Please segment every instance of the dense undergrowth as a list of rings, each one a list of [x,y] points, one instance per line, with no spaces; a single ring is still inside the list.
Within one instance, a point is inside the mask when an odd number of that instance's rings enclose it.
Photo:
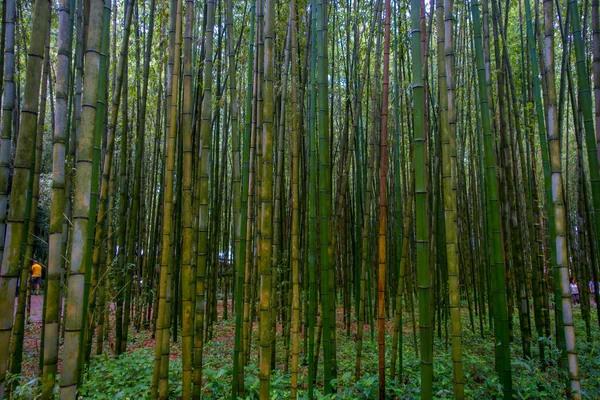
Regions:
[[[133,338],[130,352],[117,358],[106,355],[95,357],[89,365],[80,393],[82,399],[136,399],[149,398],[153,368],[154,350],[148,332],[138,332]],[[533,359],[523,359],[517,321],[515,318],[515,339],[511,347],[514,394],[517,399],[564,399],[566,374],[557,367],[558,350],[549,342],[546,352],[548,361],[543,369],[537,357],[537,343],[532,343]],[[317,383],[316,399],[377,399],[378,378],[377,373],[377,343],[366,330],[363,351],[363,375],[357,382],[354,377],[356,344],[354,334],[347,336],[345,332],[339,331],[337,337],[338,378],[334,382],[337,391],[334,395],[326,396],[319,391],[321,383]],[[502,397],[501,388],[494,370],[493,336],[489,330],[484,331],[485,338],[481,338],[478,328],[474,333],[465,315],[463,330],[463,358],[466,382],[465,395],[471,399],[496,399]],[[204,346],[204,399],[229,399],[232,370],[233,323],[230,319],[214,327],[215,337]],[[584,324],[581,318],[576,318],[578,357],[584,398],[600,399],[600,331],[595,323],[596,319],[595,310],[592,316],[592,336],[590,341],[586,341]],[[415,351],[411,333],[409,329],[404,336],[402,380],[386,380],[388,399],[419,399],[420,366],[419,359]],[[452,398],[452,370],[449,347],[443,334],[441,339],[436,332],[434,355],[434,393],[437,398]],[[290,397],[290,374],[283,374],[283,353],[277,355],[279,368],[272,374],[271,399],[285,399]],[[175,345],[171,357],[169,379],[171,390],[170,398],[177,399],[181,394],[181,370],[180,347]],[[250,365],[246,369],[245,384],[249,399],[257,399],[259,384],[257,362],[257,352],[253,349]],[[20,377],[23,384],[14,392],[14,398],[29,399],[37,397],[39,382]],[[307,368],[303,362],[299,376],[301,387],[299,398],[306,398]],[[387,336],[387,360],[391,359],[391,331]]]

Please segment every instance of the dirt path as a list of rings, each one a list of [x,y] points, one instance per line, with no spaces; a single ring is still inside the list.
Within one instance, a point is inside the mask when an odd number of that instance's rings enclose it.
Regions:
[[[44,296],[41,294],[39,295],[32,295],[31,298],[31,311],[30,318],[32,322],[42,322]]]
[[[42,321],[44,297],[43,294],[38,295],[31,295],[31,305],[30,309],[31,309],[30,321],[34,323],[39,323]],[[14,311],[16,314],[18,301],[16,298],[15,301]]]

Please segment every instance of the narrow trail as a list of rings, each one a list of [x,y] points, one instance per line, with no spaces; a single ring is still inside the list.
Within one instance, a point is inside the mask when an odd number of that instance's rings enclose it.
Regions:
[[[31,311],[30,318],[31,322],[36,323],[41,322],[43,314],[43,304],[44,298],[43,294],[38,295],[31,295]]]
[[[44,294],[38,295],[31,295],[31,313],[29,317],[30,322],[35,323],[42,323],[43,310]],[[18,303],[18,301],[15,301],[14,311],[16,314]]]

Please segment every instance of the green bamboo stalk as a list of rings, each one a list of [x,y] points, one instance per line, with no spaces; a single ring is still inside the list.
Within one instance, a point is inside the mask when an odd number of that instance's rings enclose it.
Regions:
[[[35,4],[32,17],[32,31],[28,54],[23,99],[21,110],[20,131],[17,141],[11,190],[11,205],[9,209],[6,227],[6,237],[4,245],[8,252],[3,252],[2,265],[0,272],[0,333],[0,398],[4,396],[6,373],[9,360],[10,338],[13,325],[15,293],[19,270],[21,251],[21,244],[26,237],[27,231],[24,220],[28,217],[26,207],[28,186],[35,153],[31,150],[35,148],[40,89],[42,72],[42,64],[44,60],[45,39],[50,13],[50,1],[38,0]],[[3,130],[3,137],[10,134],[10,130],[6,131],[4,125]],[[24,290],[26,283],[22,281],[20,290]],[[3,147],[10,142],[3,139]],[[10,155],[10,144],[8,151]]]
[[[62,236],[62,244],[61,255],[64,261],[64,265],[61,274],[61,282],[67,282],[70,260],[70,253],[71,249],[69,237],[72,232],[73,198],[73,183],[76,158],[76,142],[80,136],[81,128],[82,102],[84,62],[85,51],[84,44],[84,31],[85,29],[83,19],[83,0],[77,0],[76,13],[76,27],[77,31],[75,43],[74,65],[75,71],[73,82],[74,88],[74,97],[71,104],[72,112],[72,118],[70,121],[70,127],[68,144],[67,163],[65,170],[65,206]],[[64,339],[64,324],[67,314],[63,312],[61,325],[63,329],[61,332],[61,339]],[[66,302],[67,288],[65,284],[61,289],[61,297],[64,297]],[[62,310],[62,301],[60,306]]]
[[[106,131],[107,117],[107,110],[106,106],[107,100],[108,63],[110,39],[109,27],[110,23],[110,7],[105,7],[105,17],[102,43],[100,63],[100,72],[94,129],[90,194],[89,212],[84,260],[85,268],[83,302],[83,325],[81,334],[78,364],[80,373],[77,378],[77,386],[80,387],[83,377],[82,372],[91,352],[91,343],[87,347],[87,339],[95,329],[95,315],[91,308],[95,308],[95,301],[97,277],[97,269],[93,265],[94,234],[97,218],[101,167],[102,139]],[[86,324],[86,319],[91,322]]]
[[[197,179],[200,185],[199,192],[199,205],[197,247],[196,280],[195,330],[194,343],[194,370],[192,395],[196,398],[200,396],[201,390],[203,351],[203,342],[204,314],[206,306],[205,284],[207,271],[209,215],[209,173],[210,169],[209,158],[211,142],[212,97],[213,65],[213,42],[215,19],[215,4],[213,0],[207,0],[206,7],[205,56],[204,65],[203,88],[204,92],[201,111],[200,138],[202,145]],[[176,120],[174,118],[171,123],[175,124]],[[173,88],[173,94],[177,93]]]
[[[283,80],[281,85],[282,91],[279,106],[279,123],[277,131],[276,179],[274,193],[275,197],[274,224],[273,228],[275,232],[273,244],[274,258],[273,265],[274,275],[273,282],[276,290],[277,296],[272,297],[272,302],[275,306],[279,301],[283,341],[285,351],[283,359],[284,363],[284,373],[289,373],[291,324],[291,272],[290,257],[287,261],[281,256],[286,248],[284,215],[285,204],[284,200],[285,174],[285,151],[286,107],[288,99],[288,92],[287,88],[290,74],[291,26],[293,15],[289,15],[287,25],[287,34],[285,52],[282,68]],[[272,336],[276,337],[277,307],[272,307],[272,318],[271,322]],[[276,367],[276,346],[272,346],[271,364]],[[277,264],[286,265],[281,275],[277,275]],[[279,290],[276,289],[279,282]]]
[[[126,276],[127,222],[128,211],[130,206],[129,199],[128,163],[129,157],[129,136],[130,132],[128,105],[128,66],[126,65],[123,85],[122,120],[121,145],[121,155],[120,160],[119,205],[118,248],[116,270],[116,285],[118,292],[116,293],[115,332],[115,345],[114,350],[116,355],[122,354],[124,299],[124,293],[126,282]]]
[[[260,385],[259,396],[260,400],[266,400],[270,399],[271,353],[271,339],[270,330],[271,311],[270,313],[272,290],[271,282],[272,276],[272,242],[273,228],[272,224],[273,176],[273,166],[274,96],[274,66],[275,56],[274,49],[275,5],[273,0],[265,0],[264,35],[264,57],[263,108],[262,113],[263,117],[262,134],[262,179],[260,189],[260,198],[261,202],[260,213],[260,234],[258,246],[260,285],[259,298],[260,311],[259,330]]]
[[[600,146],[600,2],[597,0],[592,0],[592,29],[593,51],[593,77],[594,81],[595,121],[596,144]],[[592,277],[594,282],[598,282],[598,263],[594,262],[591,267]],[[596,305],[600,304],[600,291],[596,289],[593,295]],[[597,313],[599,326],[600,324],[600,313]],[[600,153],[598,156],[600,161]]]
[[[291,374],[291,399],[297,399],[298,381],[299,343],[300,319],[300,265],[299,261],[300,255],[300,196],[299,184],[300,170],[300,136],[298,126],[299,121],[297,83],[297,66],[296,7],[295,0],[291,0],[290,4],[291,68],[292,125],[291,129],[292,145],[291,176],[292,205],[291,238],[291,269],[292,291],[292,314],[291,333],[292,351]]]
[[[13,123],[13,114],[15,98],[15,83],[14,79],[15,61],[15,24],[16,16],[14,0],[7,0],[4,4],[4,22],[3,26],[4,30],[3,81],[4,89],[2,101],[2,133],[0,137],[0,259],[2,259],[5,247],[6,221],[8,202],[10,170],[11,152],[10,153],[11,146]]]
[[[255,264],[256,258],[252,256],[254,251],[254,234],[258,227],[253,222],[255,219],[255,209],[256,164],[257,153],[256,149],[257,135],[256,123],[258,104],[257,100],[260,81],[258,78],[258,62],[259,56],[258,52],[254,55],[255,45],[258,50],[258,38],[250,44],[249,54],[252,53],[252,67],[249,60],[248,70],[248,74],[253,77],[248,82],[252,81],[252,96],[249,102],[251,107],[247,109],[246,122],[246,135],[249,136],[248,184],[247,197],[247,227],[244,245],[246,250],[244,256],[244,293],[243,350],[245,363],[250,360],[250,340],[252,327],[253,297],[255,287],[252,283],[255,272]],[[253,14],[256,14],[254,6]],[[259,21],[258,15],[255,21]]]
[[[32,150],[33,156],[31,170],[27,187],[26,214],[20,253],[20,281],[22,285],[18,294],[18,301],[12,333],[10,353],[10,365],[11,375],[21,376],[23,357],[23,349],[25,322],[26,303],[31,304],[31,293],[30,275],[32,262],[33,242],[35,231],[35,223],[37,214],[39,194],[39,180],[45,119],[46,113],[49,69],[50,43],[46,39],[43,68],[38,120],[35,139]],[[13,391],[18,384],[17,380],[13,385]],[[52,21],[48,21],[48,30]],[[49,38],[49,29],[47,37]]]
[[[317,186],[317,147],[316,128],[315,124],[316,120],[316,68],[317,64],[316,56],[317,52],[316,27],[316,0],[311,0],[310,57],[310,67],[309,78],[310,84],[308,117],[309,143],[309,183],[308,206],[309,243],[308,250],[309,288],[309,317],[308,372],[308,397],[313,398],[317,367],[315,357],[318,356],[315,352],[315,329],[317,314],[316,262],[317,234],[317,226],[316,222],[317,214],[316,206]]]
[[[271,271],[272,276],[271,281],[271,326],[270,330],[271,340],[271,369],[275,370],[277,362],[277,330],[278,302],[282,306],[280,310],[281,315],[288,314],[283,300],[288,280],[285,275],[278,275],[278,267],[281,263],[281,255],[284,244],[282,217],[283,210],[282,191],[283,187],[285,126],[289,73],[290,47],[291,43],[290,24],[289,18],[285,38],[284,58],[279,71],[283,77],[280,86],[280,92],[274,101],[280,100],[275,105],[275,118],[277,122],[274,129],[276,149],[274,151],[274,168],[275,172],[273,195],[273,224],[272,249],[273,253]],[[282,317],[282,335],[284,339],[284,373],[288,373],[289,367],[289,343],[287,339],[288,325],[286,316],[285,321]]]
[[[77,159],[74,183],[75,188],[73,206],[73,235],[69,270],[68,297],[69,305],[66,309],[65,336],[65,344],[63,350],[60,398],[72,398],[76,396],[77,386],[81,372],[80,367],[81,346],[83,339],[81,334],[85,319],[85,276],[88,270],[87,258],[89,242],[89,221],[92,202],[92,189],[93,163],[96,126],[98,122],[97,113],[97,101],[99,94],[99,87],[103,74],[100,64],[103,45],[107,41],[110,17],[110,1],[95,0],[90,3],[89,37],[85,54],[84,74],[86,78],[83,89],[80,131],[77,144]]]
[[[451,325],[453,377],[454,393],[457,399],[464,398],[464,380],[462,362],[460,299],[459,272],[459,247],[457,189],[458,176],[456,146],[455,74],[454,58],[454,40],[453,23],[454,19],[453,6],[453,0],[445,0],[443,4],[438,1],[438,25],[441,29],[442,21],[444,28],[439,31],[439,41],[443,41],[439,46],[438,63],[440,96],[441,120],[440,128],[442,147],[442,166],[443,200],[446,251],[449,292],[449,302]],[[444,57],[441,57],[442,51],[442,45]]]
[[[331,273],[330,268],[330,216],[331,202],[330,151],[329,122],[328,93],[328,42],[327,17],[328,11],[322,0],[318,0],[315,8],[317,23],[316,37],[318,41],[318,51],[317,66],[318,70],[317,83],[318,87],[317,100],[317,116],[319,139],[318,147],[319,167],[319,176],[318,180],[319,192],[319,240],[321,279],[321,288],[324,364],[324,389],[326,394],[332,393],[331,380],[336,376],[334,359],[335,349],[334,345],[335,317],[331,305],[335,303],[335,298],[330,290]]]
[[[238,103],[236,87],[237,81],[237,76],[235,60],[233,17],[233,1],[228,0],[226,4],[226,26],[228,61],[230,80],[229,84],[230,96],[230,109],[233,149],[233,189],[234,237],[234,277],[233,288],[235,296],[234,305],[234,310],[236,317],[236,327],[235,332],[232,389],[232,399],[243,393],[243,361],[241,357],[242,310],[243,292],[243,271],[240,254],[240,243],[242,235],[243,218],[242,203],[242,191],[243,181],[241,168],[242,164],[240,153],[241,146],[238,125]],[[240,382],[242,391],[240,391]]]
[[[0,398],[4,395],[7,366],[9,361],[9,345],[13,324],[15,292],[18,279],[21,243],[27,232],[25,227],[26,209],[26,195],[32,168],[35,142],[42,70],[42,66],[44,58],[45,40],[50,10],[50,2],[46,0],[38,0],[35,4],[32,20],[31,42],[29,47],[25,81],[25,87],[21,112],[20,131],[17,141],[17,147],[15,155],[13,179],[11,189],[11,205],[9,209],[6,230],[5,247],[8,251],[3,253],[2,264],[0,271],[0,325]],[[25,286],[25,282],[21,282],[22,290]]]
[[[193,332],[194,321],[193,308],[195,290],[192,277],[193,271],[192,260],[194,251],[193,246],[194,235],[192,203],[193,163],[192,112],[193,107],[192,80],[192,36],[195,10],[193,0],[186,0],[186,18],[184,38],[183,65],[183,99],[182,112],[183,110],[181,137],[183,149],[182,169],[182,198],[181,209],[182,235],[181,255],[182,269],[181,275],[182,293],[182,366],[183,371],[182,382],[182,399],[191,399],[192,391]],[[142,172],[138,167],[138,159],[136,156],[136,173]],[[139,196],[139,183],[136,188]],[[143,131],[140,131],[140,136],[143,136]],[[141,143],[137,144],[141,148]]]
[[[249,168],[250,152],[250,132],[252,113],[253,62],[254,56],[255,10],[256,1],[252,0],[250,8],[250,26],[248,52],[246,99],[246,108],[242,156],[241,187],[241,198],[239,224],[239,229],[236,233],[236,242],[234,258],[237,282],[235,310],[236,316],[236,323],[234,353],[233,396],[245,397],[244,380],[244,368],[245,362],[243,334],[245,331],[243,317],[245,313],[243,305],[244,289],[246,250],[246,240],[248,209]]]
[[[396,379],[396,363],[398,359],[398,375],[402,377],[402,366],[403,362],[402,351],[402,335],[401,331],[403,314],[402,307],[402,300],[404,284],[404,276],[405,270],[402,269],[402,262],[408,252],[408,236],[407,232],[412,221],[405,220],[405,217],[412,216],[412,212],[402,213],[402,181],[404,169],[403,151],[401,153],[401,128],[404,122],[400,112],[400,100],[401,96],[400,85],[400,77],[398,65],[404,57],[404,47],[402,47],[400,57],[396,56],[394,64],[394,73],[395,85],[397,89],[394,98],[395,129],[394,144],[394,169],[396,176],[394,181],[396,232],[400,231],[402,234],[397,236],[396,244],[397,250],[395,262],[398,266],[398,275],[396,291],[394,329],[392,344],[392,351],[390,372],[390,376],[393,380]],[[395,10],[395,17],[396,31],[394,37],[394,47],[399,49],[398,38],[400,35],[400,24],[398,20],[398,15],[400,10]],[[407,196],[406,200],[409,202],[412,197]],[[412,207],[407,208],[409,211]]]
[[[384,44],[382,109],[381,114],[380,161],[380,168],[379,193],[380,199],[378,247],[378,283],[377,287],[378,295],[378,345],[379,355],[378,359],[379,379],[379,398],[383,400],[386,396],[385,377],[385,312],[386,271],[387,265],[387,183],[388,153],[387,147],[388,134],[389,84],[390,33],[391,8],[390,4],[390,0],[385,0],[385,25]]]
[[[165,185],[163,199],[161,259],[160,263],[158,304],[156,330],[155,361],[154,365],[152,398],[168,399],[168,394],[169,334],[169,309],[168,305],[169,299],[169,285],[171,257],[170,258],[171,235],[173,228],[172,223],[175,157],[176,133],[178,113],[179,69],[180,69],[182,0],[177,0],[171,3],[171,13],[175,13],[175,27],[173,48],[174,60],[174,66],[170,83],[171,89],[171,95],[169,109],[170,122],[166,147],[166,173],[164,179]]]
[[[48,262],[45,306],[44,343],[42,378],[42,400],[52,399],[56,377],[58,357],[58,348],[59,340],[58,333],[59,323],[61,272],[63,267],[62,250],[62,231],[65,202],[65,183],[66,147],[68,135],[68,103],[71,78],[71,54],[73,30],[73,20],[71,16],[74,11],[75,0],[61,0],[59,12],[58,53],[56,73],[56,99],[55,122],[53,140],[52,188],[49,231]]]
[[[113,211],[115,203],[116,183],[116,179],[118,164],[115,164],[115,167],[111,169],[111,173],[109,181],[108,206],[107,219],[107,241],[105,250],[101,255],[99,268],[98,305],[98,314],[96,350],[96,355],[101,355],[104,350],[105,337],[109,336],[105,332],[109,327],[109,322],[106,305],[106,298],[108,291],[110,267],[112,266],[114,255],[114,244]]]
[[[433,398],[432,388],[433,382],[433,344],[432,321],[430,312],[431,304],[431,290],[429,256],[429,234],[427,204],[427,147],[424,114],[425,97],[423,75],[423,55],[421,45],[421,0],[411,0],[411,14],[412,28],[411,32],[412,52],[412,73],[414,106],[413,111],[413,140],[414,154],[415,188],[416,223],[418,291],[421,358],[421,396],[425,399]]]
[[[0,92],[2,92],[4,87],[3,83],[4,79],[4,72],[5,58],[4,60],[5,50],[6,46],[5,46],[7,22],[5,13],[7,6],[7,0],[3,0],[3,10],[2,17],[1,21],[2,25],[0,28],[0,55],[1,53],[0,60]],[[2,106],[2,99],[0,96],[0,110]],[[12,24],[13,22],[11,19],[10,23]]]
[[[565,217],[561,169],[560,143],[556,110],[556,96],[554,83],[554,53],[553,2],[544,1],[545,37],[547,77],[549,81],[548,88],[549,107],[547,111],[549,123],[548,136],[550,143],[552,174],[552,190],[556,229],[556,244],[557,250],[556,265],[560,279],[556,284],[557,289],[560,283],[563,310],[562,314],[570,383],[571,397],[575,399],[581,399],[581,385],[579,379],[577,352],[575,341],[575,333],[573,323],[573,314],[569,286],[568,258],[565,225]],[[569,0],[569,9],[572,19],[572,33],[574,38],[579,94],[579,103],[582,110],[588,153],[589,170],[592,187],[592,197],[594,210],[596,232],[600,232],[600,176],[593,124],[592,103],[581,29],[577,1]],[[596,243],[600,244],[597,234]]]
[[[488,88],[486,83],[481,30],[481,21],[479,9],[479,0],[471,1],[471,9],[473,20],[478,89],[480,105],[486,174],[487,219],[490,238],[490,254],[492,282],[492,289],[494,300],[494,325],[496,349],[497,369],[505,398],[512,398],[512,378],[510,356],[506,284],[504,278],[504,261],[503,257],[499,206],[498,191],[496,176],[496,164],[494,152],[494,141],[491,130],[490,108],[488,98]]]

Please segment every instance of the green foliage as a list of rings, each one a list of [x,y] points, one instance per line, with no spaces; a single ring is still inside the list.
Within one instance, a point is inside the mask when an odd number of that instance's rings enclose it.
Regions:
[[[33,400],[41,398],[41,379],[37,378],[29,379],[20,375],[15,375],[8,373],[7,376],[6,387],[10,387],[15,384],[13,391],[11,393],[11,399],[18,400]],[[58,394],[58,380],[55,389],[55,394]]]
[[[84,383],[80,390],[81,399],[104,399],[108,400],[149,398],[150,394],[154,357],[152,351],[145,349],[139,349],[112,359],[106,354],[92,360],[85,377]],[[181,363],[180,359],[170,362],[169,376],[171,392],[169,397],[176,398],[181,396]]]
[[[142,348],[116,358],[105,355],[92,360],[80,392],[84,399],[132,399],[149,398],[154,355],[151,348]],[[537,358],[523,359],[521,352],[520,335],[515,332],[515,340],[511,345],[514,399],[554,399],[564,397],[566,375],[559,367],[557,362],[560,352],[554,344],[554,338],[540,338],[547,346],[546,354],[548,362],[543,366]],[[377,355],[377,341],[365,340],[363,350],[363,375],[356,381],[354,374],[356,347],[354,336],[339,334],[337,338],[338,378],[331,381],[336,393],[329,395],[323,394],[322,379],[315,384],[315,399],[376,399],[378,394]],[[463,357],[465,368],[465,397],[475,399],[493,399],[502,397],[502,388],[495,371],[493,351],[493,333],[488,329],[484,330],[485,338],[465,328],[463,335],[465,346]],[[224,399],[230,392],[233,371],[231,362],[233,337],[220,336],[206,343],[203,371],[203,399]],[[415,399],[420,397],[420,361],[415,352],[410,336],[404,334],[402,375],[400,379],[386,379],[387,398]],[[582,337],[578,337],[578,354],[584,398],[600,398],[600,331],[595,328],[592,332],[592,341],[586,342]],[[451,348],[436,337],[434,344],[434,367],[433,394],[436,399],[453,398]],[[244,400],[254,400],[259,398],[259,374],[256,347],[256,338],[254,336],[250,362],[245,369],[245,388],[247,395]],[[280,367],[271,374],[271,399],[288,399],[290,395],[290,374],[284,374]],[[181,365],[179,348],[176,344],[172,349],[170,367],[171,398],[178,398],[181,394]],[[20,379],[21,385],[15,393],[15,399],[35,399],[38,393],[38,384],[35,380],[30,382]],[[307,399],[307,370],[304,364],[299,371],[299,399]],[[131,338],[132,343],[142,344],[150,341],[147,332],[141,332]],[[234,323],[230,320],[217,324],[217,331],[232,331]],[[391,360],[391,335],[386,335],[387,347],[386,360]],[[584,328],[582,319],[575,315],[576,330],[581,333]],[[320,354],[318,367],[321,371],[324,365]],[[468,316],[463,314],[464,324],[468,327]]]

